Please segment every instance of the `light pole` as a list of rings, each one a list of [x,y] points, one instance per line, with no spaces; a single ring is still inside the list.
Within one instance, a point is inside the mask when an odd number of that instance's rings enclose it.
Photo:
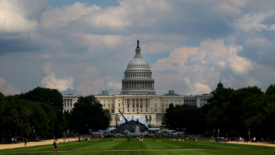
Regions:
[[[34,140],[34,134],[35,130],[33,125],[32,127],[33,131],[33,142]]]
[[[219,130],[218,128],[218,138],[219,136],[220,128]]]
[[[86,132],[86,137],[87,135],[88,126],[89,125],[85,124],[86,130],[85,134]]]
[[[69,129],[67,131],[68,137],[68,141],[69,143],[69,138],[70,134],[69,136],[70,132],[69,134]]]
[[[250,129],[249,127],[248,134],[249,138],[248,141],[250,141]]]
[[[215,136],[215,129],[213,129],[213,139]]]

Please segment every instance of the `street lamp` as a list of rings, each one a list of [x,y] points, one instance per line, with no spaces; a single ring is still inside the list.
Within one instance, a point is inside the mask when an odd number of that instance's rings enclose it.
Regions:
[[[250,141],[250,129],[249,127],[248,134],[249,138],[248,141]]]
[[[85,134],[86,132],[86,137],[87,135],[88,126],[89,125],[85,124],[86,130]]]
[[[68,139],[68,143],[69,141],[69,135],[70,137],[69,128],[67,131]]]
[[[218,138],[219,136],[220,128],[219,130],[218,128]]]
[[[32,127],[33,131],[33,142],[34,140],[34,134],[35,130],[33,125]]]

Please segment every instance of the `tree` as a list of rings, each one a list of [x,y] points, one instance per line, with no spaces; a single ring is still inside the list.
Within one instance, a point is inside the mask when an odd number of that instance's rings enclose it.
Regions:
[[[265,93],[267,95],[275,95],[275,85],[273,85],[271,84],[267,89]]]
[[[75,130],[77,132],[84,134],[88,132],[88,129],[93,129],[97,130],[101,129],[105,129],[109,126],[110,120],[110,118],[106,117],[101,104],[100,104],[94,96],[90,95],[91,96],[81,97],[78,98],[78,102],[74,105],[75,107],[69,117],[70,119],[70,128]]]
[[[19,95],[19,98],[26,100],[43,103],[49,104],[54,110],[55,114],[55,116],[52,116],[52,113],[48,115],[50,115],[52,119],[49,119],[53,122],[49,122],[53,131],[57,135],[61,136],[63,131],[67,128],[65,119],[63,116],[63,99],[62,95],[58,90],[54,89],[44,88],[38,87],[24,94]],[[45,105],[44,108],[46,108]]]
[[[111,115],[109,110],[107,109],[105,109],[104,112],[105,117],[107,117],[109,121],[109,124],[112,120]]]
[[[166,110],[165,117],[167,118],[166,122],[166,126],[169,126],[171,128],[176,128],[176,119],[175,112],[175,108],[173,104],[170,104],[168,109]]]

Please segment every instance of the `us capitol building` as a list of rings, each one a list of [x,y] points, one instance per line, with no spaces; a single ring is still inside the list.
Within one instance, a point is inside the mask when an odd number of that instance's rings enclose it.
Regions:
[[[144,116],[146,121],[148,125],[153,126],[160,126],[164,115],[169,104],[178,105],[188,104],[193,105],[200,107],[207,104],[207,100],[211,97],[214,92],[222,88],[224,86],[220,82],[217,89],[210,94],[196,95],[187,96],[176,94],[173,90],[169,90],[167,94],[161,95],[156,95],[155,88],[154,90],[155,84],[154,86],[155,81],[152,76],[152,72],[149,65],[147,61],[142,58],[141,54],[141,50],[139,46],[139,41],[137,41],[137,46],[135,50],[135,55],[133,59],[128,63],[127,68],[124,73],[124,79],[122,79],[122,89],[120,94],[109,94],[107,90],[102,91],[102,93],[95,96],[102,105],[103,109],[108,109],[112,117],[111,126],[115,126],[117,121],[121,121],[122,117],[119,113],[120,110],[125,116],[132,117],[137,117]],[[63,101],[64,111],[72,111],[77,100],[80,95],[63,95]]]

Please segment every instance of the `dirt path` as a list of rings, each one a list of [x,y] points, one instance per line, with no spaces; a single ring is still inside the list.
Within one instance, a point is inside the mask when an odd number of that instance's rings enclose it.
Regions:
[[[266,146],[273,147],[275,147],[275,144],[273,144],[265,142],[260,142],[254,143],[248,142],[250,143],[242,142],[229,142],[227,143],[236,144],[250,145]]]
[[[53,139],[51,140],[45,140],[41,142],[28,142],[27,145],[28,146],[24,146],[24,143],[7,144],[0,144],[0,150],[9,149],[19,148],[26,147],[39,146],[42,145],[52,145],[54,141]],[[80,139],[77,138],[69,138],[70,143],[72,141],[76,141]],[[60,143],[63,143],[64,141],[63,139],[58,139],[59,144]],[[68,142],[68,138],[66,141],[67,142]]]

